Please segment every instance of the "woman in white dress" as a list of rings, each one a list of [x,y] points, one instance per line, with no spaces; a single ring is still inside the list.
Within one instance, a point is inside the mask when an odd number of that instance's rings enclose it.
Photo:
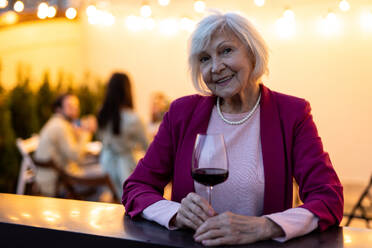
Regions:
[[[136,164],[133,153],[134,149],[139,148],[145,151],[148,146],[148,142],[146,136],[144,127],[138,116],[133,110],[133,106],[131,89],[129,77],[123,73],[114,73],[111,77],[107,85],[105,98],[102,107],[99,112],[98,117],[98,123],[99,129],[98,136],[101,140],[103,145],[102,151],[100,157],[100,162],[104,171],[108,173],[116,189],[116,192],[121,199],[122,187],[123,183],[133,170]]]

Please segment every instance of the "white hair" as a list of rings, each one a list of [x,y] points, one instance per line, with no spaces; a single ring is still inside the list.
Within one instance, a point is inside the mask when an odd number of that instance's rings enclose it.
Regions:
[[[195,30],[190,37],[189,50],[189,67],[193,84],[197,91],[204,94],[212,94],[203,81],[200,69],[200,62],[198,56],[209,44],[214,34],[220,32],[229,32],[235,35],[246,47],[249,53],[252,57],[251,59],[254,67],[249,80],[253,82],[259,81],[264,74],[268,74],[268,49],[266,43],[258,32],[250,22],[245,18],[235,13],[228,13],[224,14],[220,13],[216,13],[208,16],[199,22]]]

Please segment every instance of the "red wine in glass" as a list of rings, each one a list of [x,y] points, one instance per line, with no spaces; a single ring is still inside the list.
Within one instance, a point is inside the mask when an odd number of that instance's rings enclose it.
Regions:
[[[192,178],[199,183],[204,185],[207,186],[213,186],[221,183],[225,181],[228,177],[228,170],[224,169],[216,168],[200,168],[192,171]]]
[[[206,186],[207,186],[207,192],[209,204],[211,205],[211,194],[213,186],[221,183],[227,180],[228,176],[228,163],[226,149],[224,139],[222,134],[198,134],[196,138],[192,159],[192,169],[191,174],[193,179],[197,182]]]

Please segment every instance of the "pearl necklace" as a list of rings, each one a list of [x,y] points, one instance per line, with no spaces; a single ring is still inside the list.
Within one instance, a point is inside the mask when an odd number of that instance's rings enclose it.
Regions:
[[[238,121],[231,121],[226,119],[222,114],[220,107],[220,97],[217,97],[217,111],[222,120],[228,124],[233,125],[239,125],[243,123],[249,119],[255,111],[259,105],[261,97],[261,93],[260,93],[257,101],[255,105],[249,113],[242,119]]]

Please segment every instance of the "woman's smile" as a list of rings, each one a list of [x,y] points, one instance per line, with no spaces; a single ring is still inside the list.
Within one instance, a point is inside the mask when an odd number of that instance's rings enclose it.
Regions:
[[[229,84],[234,77],[236,75],[230,75],[228,76],[222,77],[216,80],[214,80],[214,83],[219,86],[222,87],[223,87]]]

